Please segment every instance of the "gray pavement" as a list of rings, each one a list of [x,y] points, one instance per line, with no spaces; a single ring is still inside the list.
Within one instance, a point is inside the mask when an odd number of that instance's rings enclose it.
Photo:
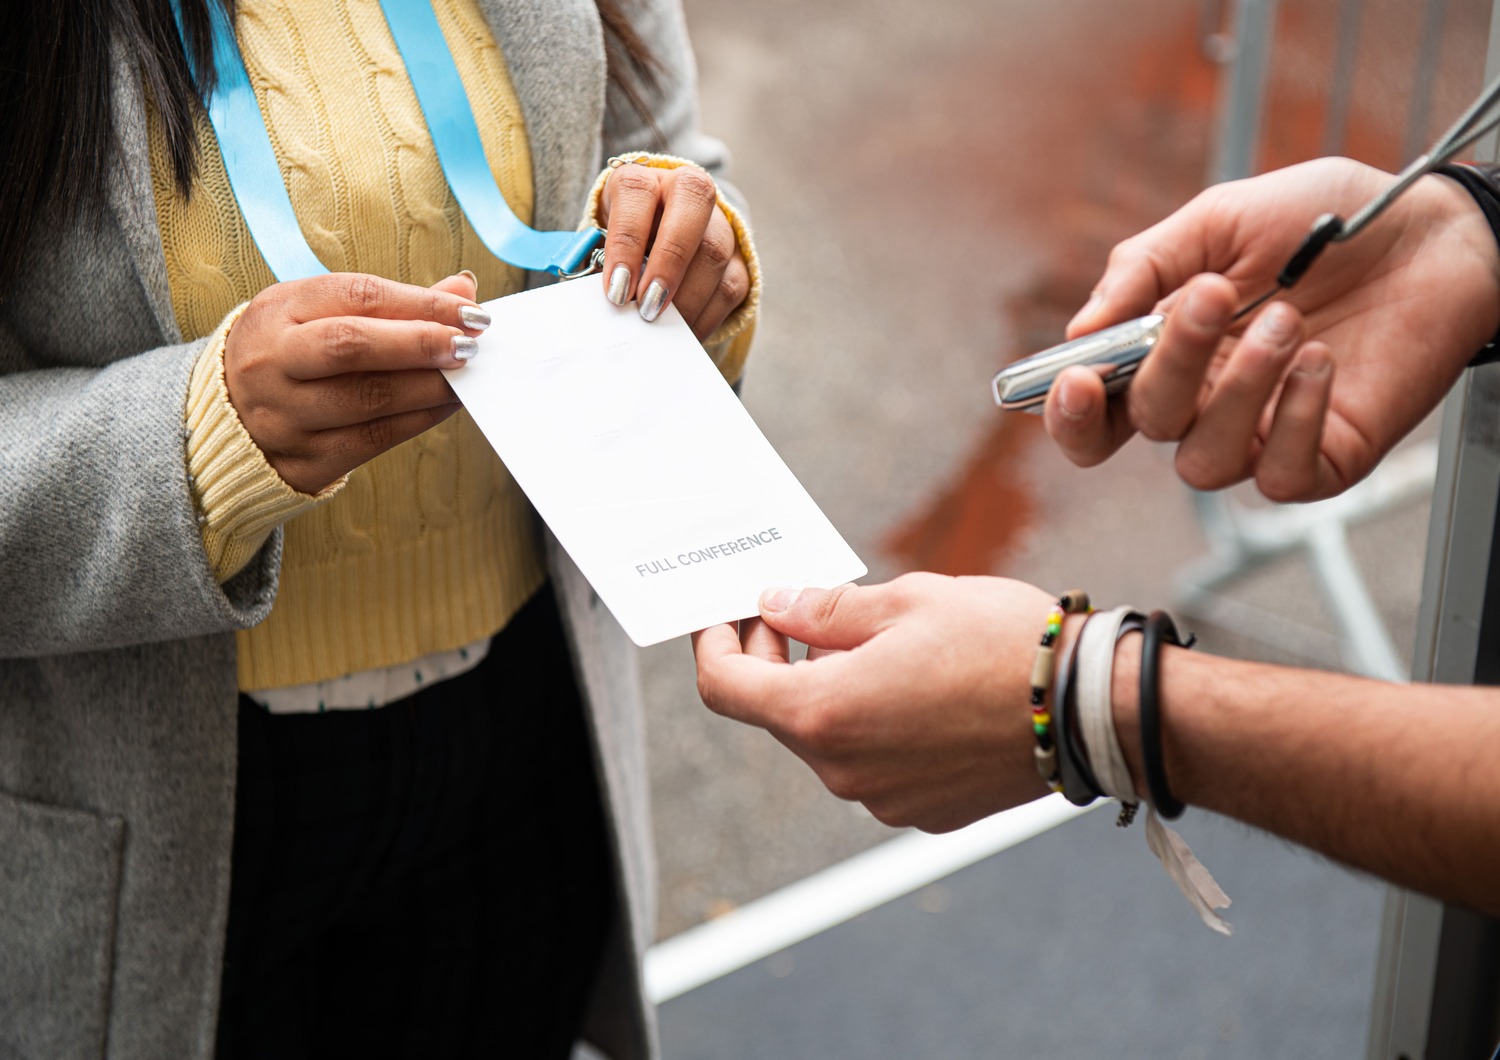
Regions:
[[[744,389],[746,407],[880,580],[914,567],[1016,576],[1053,589],[1084,585],[1103,603],[1168,604],[1173,572],[1206,548],[1167,452],[1138,442],[1101,470],[1076,471],[1048,447],[1030,417],[999,418],[988,398],[987,379],[1003,362],[1054,341],[1100,269],[1109,246],[1191,197],[1205,169],[1215,72],[1196,53],[1198,0],[819,0],[686,0],[702,74],[706,127],[735,148],[737,181],[750,199],[768,283],[764,316]],[[1133,834],[1118,834],[1097,814],[1007,852],[952,879],[668,1004],[663,1012],[668,1058],[784,1056],[1355,1056],[1362,1039],[1379,911],[1377,886],[1234,824],[1190,813],[1182,829],[1234,898],[1235,939],[1223,940],[1202,928]],[[681,640],[645,652],[664,938],[893,836],[862,810],[831,798],[806,768],[768,737],[709,715],[696,700],[689,647]],[[1294,652],[1190,619],[1209,651],[1337,668],[1330,620],[1302,562],[1291,557],[1232,587],[1234,596],[1268,613],[1268,631],[1297,623]],[[1353,542],[1397,645],[1410,649],[1418,596],[1427,507],[1419,502],[1360,527]]]
[[[1231,892],[1234,936],[1225,940],[1200,925],[1137,837],[1117,835],[1110,814],[1099,811],[665,1005],[661,1012],[664,1052],[672,1060],[789,1060],[795,1058],[1119,1057],[1123,1060],[1319,1060],[1362,1056],[1383,888],[1222,818],[1185,819],[1194,848]]]

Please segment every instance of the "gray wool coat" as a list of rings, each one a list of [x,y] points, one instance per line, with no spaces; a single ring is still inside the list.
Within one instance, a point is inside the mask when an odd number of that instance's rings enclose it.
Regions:
[[[235,630],[263,620],[275,599],[282,537],[276,532],[244,571],[220,586],[204,554],[186,472],[183,423],[189,375],[203,343],[183,343],[172,308],[153,204],[139,78],[123,49],[112,72],[120,151],[104,223],[43,232],[25,252],[19,287],[0,306],[0,1057],[46,1060],[205,1060],[213,1056],[229,885],[236,760]],[[533,155],[536,225],[571,229],[604,155],[656,145],[720,170],[724,149],[697,132],[693,66],[678,0],[636,0],[629,8],[664,73],[650,103],[661,143],[628,106],[608,101],[601,26],[592,0],[481,0],[523,106]],[[623,900],[588,1036],[616,1058],[653,1054],[655,1030],[641,992],[640,959],[654,922],[644,745],[633,650],[582,577],[553,542],[549,562],[592,722]]]

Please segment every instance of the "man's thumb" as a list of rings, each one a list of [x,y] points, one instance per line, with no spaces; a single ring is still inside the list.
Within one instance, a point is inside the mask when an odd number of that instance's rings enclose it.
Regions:
[[[765,590],[760,599],[761,616],[774,630],[811,647],[832,650],[849,650],[867,641],[883,627],[884,609],[878,606],[878,592],[848,584],[830,590],[811,588],[777,588]]]

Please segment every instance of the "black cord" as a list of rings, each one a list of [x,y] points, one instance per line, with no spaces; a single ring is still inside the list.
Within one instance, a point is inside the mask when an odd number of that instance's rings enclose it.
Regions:
[[[1197,637],[1190,635],[1185,643],[1181,638],[1172,619],[1165,611],[1155,611],[1147,618],[1144,628],[1139,680],[1139,708],[1143,764],[1151,803],[1160,817],[1167,820],[1177,819],[1186,807],[1171,791],[1165,772],[1160,703],[1160,656],[1162,643],[1191,648]]]
[[[1315,221],[1313,227],[1278,274],[1275,287],[1238,309],[1230,322],[1239,320],[1299,281],[1330,243],[1343,234],[1345,221],[1336,215],[1324,214]]]
[[[1344,227],[1343,219],[1333,214],[1324,214],[1315,221],[1312,229],[1281,271],[1277,278],[1277,285],[1284,290],[1295,285],[1328,245],[1342,234]]]

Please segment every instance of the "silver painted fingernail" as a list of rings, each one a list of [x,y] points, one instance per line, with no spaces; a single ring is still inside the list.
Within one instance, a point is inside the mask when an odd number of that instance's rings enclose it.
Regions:
[[[657,279],[652,281],[641,300],[639,311],[642,318],[649,322],[653,322],[658,318],[665,306],[668,295],[667,289],[661,280]]]
[[[452,338],[452,348],[453,356],[459,360],[467,362],[477,354],[479,349],[478,339],[463,335],[457,335]]]
[[[628,266],[621,264],[615,267],[611,274],[607,290],[607,297],[609,301],[617,306],[623,306],[626,302],[631,275]]]
[[[481,331],[489,327],[493,321],[490,314],[481,307],[470,305],[465,305],[460,307],[460,315],[464,328]]]

